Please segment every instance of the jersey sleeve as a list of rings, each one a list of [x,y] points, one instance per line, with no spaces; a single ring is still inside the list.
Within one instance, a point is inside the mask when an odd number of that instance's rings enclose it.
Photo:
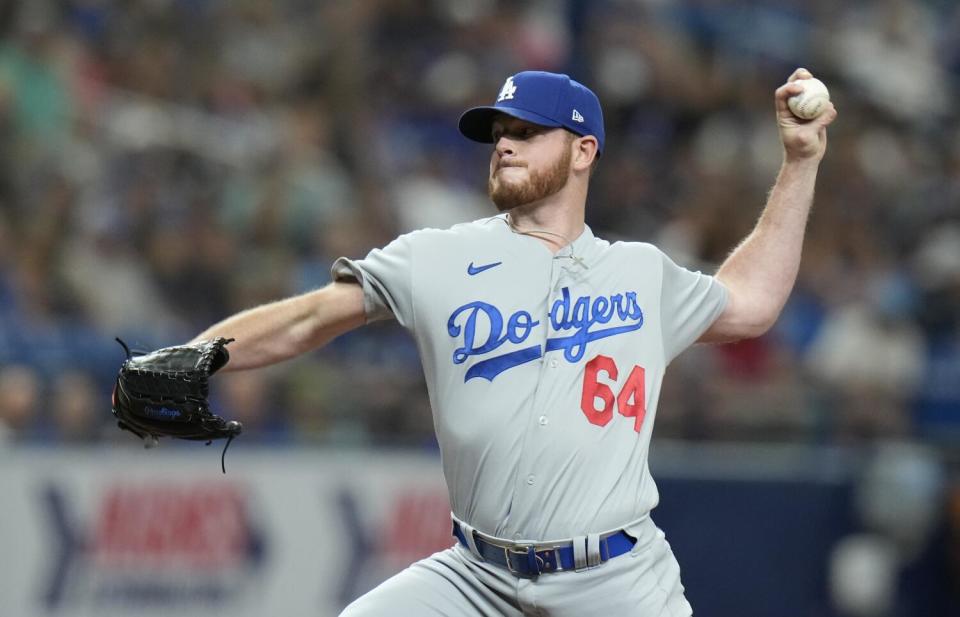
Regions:
[[[410,328],[413,323],[412,283],[413,261],[413,234],[406,234],[399,237],[382,249],[373,249],[364,259],[352,260],[341,256],[332,264],[331,274],[334,281],[356,281],[362,286],[364,298],[364,307],[367,321],[371,322],[395,317],[402,326]]]
[[[671,361],[685,349],[691,345],[706,331],[721,314],[727,302],[727,289],[713,277],[699,272],[691,271],[676,264],[666,255],[661,253],[663,263],[660,312],[664,353],[667,363]]]

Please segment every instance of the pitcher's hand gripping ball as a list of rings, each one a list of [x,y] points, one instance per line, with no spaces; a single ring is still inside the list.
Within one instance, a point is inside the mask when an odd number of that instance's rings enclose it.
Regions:
[[[826,86],[821,80],[815,78],[799,79],[793,83],[803,86],[803,92],[788,98],[788,106],[792,113],[799,118],[809,120],[817,117],[823,112],[830,100],[829,92]]]
[[[144,439],[146,447],[157,445],[159,436],[211,442],[215,439],[228,438],[224,453],[231,440],[242,432],[242,425],[236,421],[227,421],[210,411],[208,401],[210,376],[225,365],[230,358],[225,346],[234,340],[220,337],[194,344],[163,348],[146,354],[134,355],[124,343],[117,339],[125,349],[127,357],[120,369],[112,396],[112,410],[120,428],[131,432]]]

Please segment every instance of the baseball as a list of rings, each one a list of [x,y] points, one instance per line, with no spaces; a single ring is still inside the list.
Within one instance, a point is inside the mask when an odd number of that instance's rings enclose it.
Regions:
[[[804,89],[802,93],[793,96],[788,99],[788,106],[792,113],[799,118],[809,120],[817,117],[825,108],[830,99],[828,90],[823,82],[815,78],[797,80],[793,83],[802,85]]]

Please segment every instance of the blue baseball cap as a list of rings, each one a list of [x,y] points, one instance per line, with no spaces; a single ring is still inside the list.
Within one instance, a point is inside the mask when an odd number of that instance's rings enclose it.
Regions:
[[[602,111],[598,97],[588,88],[566,75],[540,71],[524,71],[507,78],[492,106],[474,107],[463,113],[459,120],[459,131],[468,138],[481,143],[493,143],[492,130],[493,120],[499,112],[546,127],[563,127],[580,136],[593,135],[597,139],[599,153],[603,152],[605,138]]]

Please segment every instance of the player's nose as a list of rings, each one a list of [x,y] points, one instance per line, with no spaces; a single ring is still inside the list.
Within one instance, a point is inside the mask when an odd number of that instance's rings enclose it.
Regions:
[[[495,150],[500,157],[511,156],[516,155],[517,152],[515,143],[505,136],[500,136],[495,143]]]

